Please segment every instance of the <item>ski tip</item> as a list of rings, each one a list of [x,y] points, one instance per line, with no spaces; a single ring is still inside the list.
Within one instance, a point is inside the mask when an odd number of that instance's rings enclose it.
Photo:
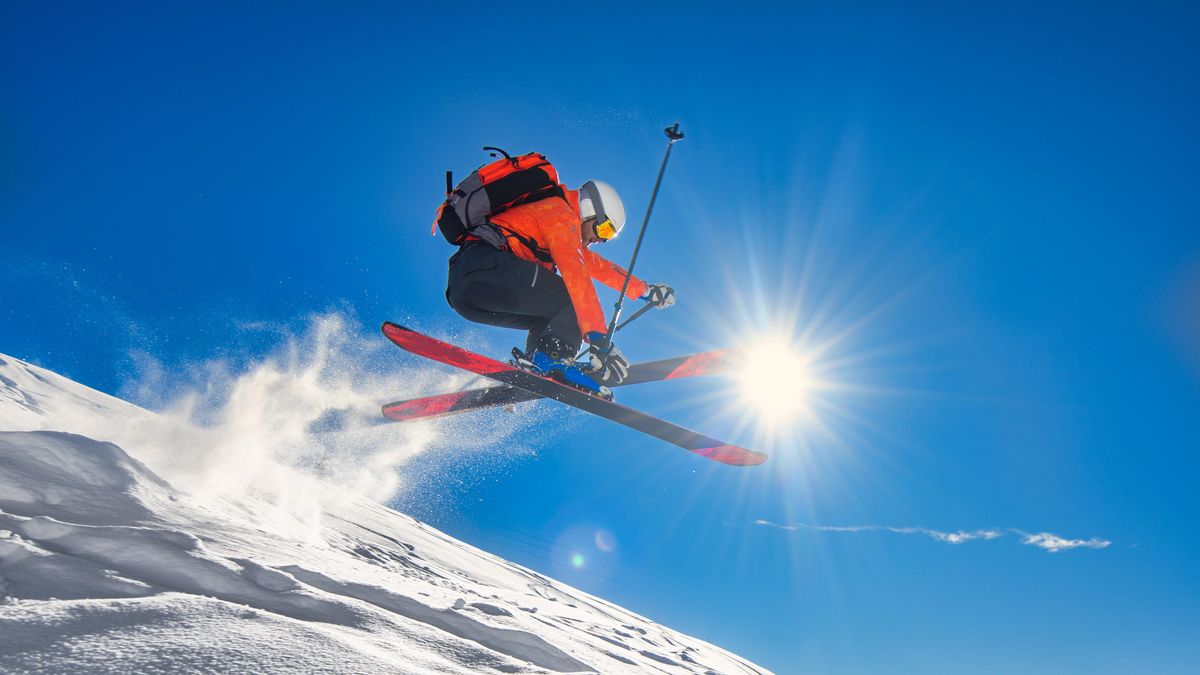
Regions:
[[[697,454],[725,464],[739,466],[752,466],[764,463],[768,456],[764,453],[726,444],[708,448],[702,448],[694,450]]]
[[[454,407],[468,392],[454,392],[447,394],[391,403],[382,406],[382,413],[385,417],[394,421],[409,421],[435,418],[453,411]]]
[[[414,354],[473,372],[480,375],[489,376],[496,373],[516,370],[515,367],[420,333],[411,329],[385,320],[381,327],[382,333],[392,342],[401,348]]]

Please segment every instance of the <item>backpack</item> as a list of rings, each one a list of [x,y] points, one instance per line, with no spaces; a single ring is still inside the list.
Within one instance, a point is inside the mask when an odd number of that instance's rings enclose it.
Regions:
[[[557,172],[544,155],[533,153],[513,157],[503,150],[489,146],[482,149],[502,154],[504,158],[478,168],[451,190],[452,172],[446,171],[447,197],[437,212],[434,225],[451,245],[461,245],[470,235],[502,250],[507,247],[506,235],[490,222],[489,218],[514,207],[552,197],[566,198],[558,179]]]

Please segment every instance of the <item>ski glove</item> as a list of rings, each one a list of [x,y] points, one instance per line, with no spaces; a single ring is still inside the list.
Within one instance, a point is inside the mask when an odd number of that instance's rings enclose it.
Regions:
[[[628,375],[630,363],[617,347],[601,333],[594,331],[588,334],[590,360],[593,378],[598,380],[602,384],[608,386],[614,386],[621,383]]]
[[[673,288],[664,284],[652,284],[648,286],[647,291],[641,298],[656,308],[661,310],[674,305],[676,301],[676,294]]]

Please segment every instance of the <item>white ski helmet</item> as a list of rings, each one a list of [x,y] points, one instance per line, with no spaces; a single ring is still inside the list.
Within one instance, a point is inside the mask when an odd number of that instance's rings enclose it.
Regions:
[[[610,220],[614,233],[608,239],[614,238],[618,234],[625,224],[626,216],[622,200],[617,192],[611,185],[599,180],[589,180],[579,188],[579,208],[581,218],[585,220],[594,216],[601,225]]]

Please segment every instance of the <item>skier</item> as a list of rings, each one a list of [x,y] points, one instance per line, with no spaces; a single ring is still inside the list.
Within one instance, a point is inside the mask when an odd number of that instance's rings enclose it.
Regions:
[[[529,331],[525,351],[513,348],[514,361],[507,364],[386,320],[380,328],[389,341],[414,354],[492,379],[497,385],[389,403],[383,407],[384,417],[401,422],[545,398],[603,417],[718,462],[742,466],[760,465],[768,456],[693,431],[635,409],[612,403],[610,385],[702,375],[728,366],[725,350],[638,364],[633,369],[611,341],[625,296],[644,299],[647,304],[626,320],[626,324],[649,309],[673,306],[676,293],[666,284],[647,284],[632,275],[673,145],[684,138],[678,123],[663,130],[669,141],[627,271],[605,260],[587,248],[615,237],[625,224],[624,206],[613,187],[593,179],[574,191],[564,187],[546,156],[534,152],[515,157],[491,145],[482,149],[501,159],[478,168],[455,186],[452,171],[446,171],[446,199],[438,210],[430,234],[438,233],[459,249],[450,259],[446,297],[453,309],[471,321]],[[592,280],[598,280],[621,292],[607,330]],[[576,362],[573,356],[586,338],[591,356],[589,363]]]
[[[626,281],[627,271],[591,251],[588,247],[614,239],[625,224],[625,211],[618,193],[607,183],[591,179],[575,191],[561,187],[556,196],[514,206],[488,217],[486,225],[477,227],[461,240],[459,250],[450,257],[446,297],[451,307],[464,318],[479,323],[528,331],[524,355],[513,349],[521,366],[608,398],[611,394],[606,385],[619,384],[628,374],[629,362],[606,334],[605,317],[592,281],[599,281],[619,292]],[[675,304],[675,291],[666,284],[650,284],[630,276],[626,293],[630,299],[641,298],[660,310]],[[589,362],[574,361],[583,340],[589,342]]]

